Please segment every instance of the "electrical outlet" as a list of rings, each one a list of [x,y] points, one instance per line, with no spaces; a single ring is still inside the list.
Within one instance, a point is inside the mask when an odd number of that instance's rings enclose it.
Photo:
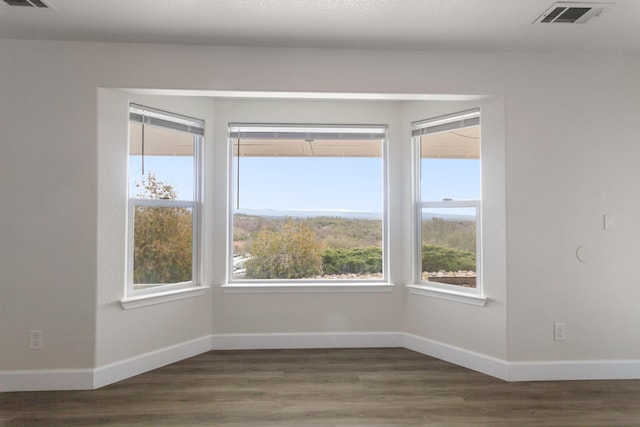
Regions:
[[[30,348],[33,349],[42,349],[43,343],[43,334],[41,330],[30,330],[29,339],[30,337]]]
[[[557,341],[565,341],[566,339],[566,324],[564,323],[555,323],[554,326],[554,340]]]

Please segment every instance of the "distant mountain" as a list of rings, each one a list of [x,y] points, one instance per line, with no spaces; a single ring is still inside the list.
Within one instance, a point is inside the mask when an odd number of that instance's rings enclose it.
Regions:
[[[304,218],[327,217],[331,217],[351,219],[374,219],[378,220],[382,218],[382,214],[378,212],[340,210],[287,210],[265,209],[241,209],[234,212],[250,216],[255,216],[269,218]],[[432,213],[423,213],[423,220],[429,220],[436,218],[445,221],[475,221],[475,217],[471,215]]]
[[[422,221],[428,220],[426,221],[432,220],[436,218],[443,221],[451,221],[464,222],[468,221],[475,222],[475,216],[471,215],[453,214],[447,214],[428,212],[423,212],[422,217]]]
[[[235,211],[237,213],[252,216],[257,216],[271,218],[280,218],[284,217],[297,218],[328,217],[334,217],[352,219],[381,219],[383,215],[379,212],[358,211],[340,210],[333,210],[329,209],[325,210],[286,210],[264,209],[240,209]]]

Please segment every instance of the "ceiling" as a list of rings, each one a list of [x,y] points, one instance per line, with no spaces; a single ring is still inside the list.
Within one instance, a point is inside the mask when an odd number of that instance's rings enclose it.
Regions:
[[[616,4],[600,16],[584,24],[531,24],[553,4],[555,0],[45,0],[53,7],[49,9],[10,6],[0,3],[0,38],[184,44],[320,48],[408,49],[413,50],[578,52],[583,53],[625,53],[640,54],[640,0],[611,0]]]

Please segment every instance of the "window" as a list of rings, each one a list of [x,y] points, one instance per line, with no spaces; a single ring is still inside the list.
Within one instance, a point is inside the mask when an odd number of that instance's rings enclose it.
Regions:
[[[463,112],[413,123],[412,133],[417,162],[416,205],[417,229],[417,282],[447,290],[455,290],[481,294],[481,198],[480,165],[480,113],[479,108]]]
[[[386,281],[386,253],[385,249],[386,215],[385,155],[387,126],[240,124],[229,124],[229,150],[231,163],[230,220],[230,258],[228,264],[230,282],[300,281],[323,282]]]
[[[200,155],[204,125],[202,121],[142,106],[131,104],[129,112],[130,122],[128,198],[128,245],[127,296],[152,293],[158,290],[176,289],[198,284],[198,230],[200,206]]]

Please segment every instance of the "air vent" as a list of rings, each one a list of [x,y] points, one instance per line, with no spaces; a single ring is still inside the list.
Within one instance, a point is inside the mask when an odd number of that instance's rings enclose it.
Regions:
[[[613,3],[589,3],[567,2],[558,2],[545,11],[533,24],[540,24],[563,23],[574,24],[585,23],[594,17],[598,16],[609,8],[613,6]]]
[[[11,6],[33,7],[38,8],[47,8],[51,7],[48,4],[41,0],[3,0],[3,2],[10,6]]]

